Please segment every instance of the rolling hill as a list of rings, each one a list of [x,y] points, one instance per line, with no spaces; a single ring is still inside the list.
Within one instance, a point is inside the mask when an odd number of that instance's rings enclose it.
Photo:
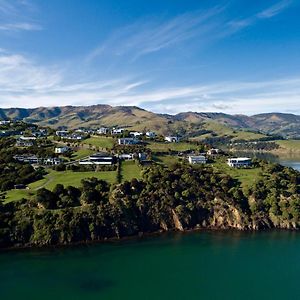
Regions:
[[[300,138],[300,116],[291,114],[277,113],[267,113],[250,116],[242,115],[231,115],[223,113],[210,113],[186,112],[175,115],[158,114],[133,106],[118,106],[102,105],[87,106],[42,107],[26,109],[24,108],[16,108],[0,109],[0,119],[6,119],[21,120],[38,124],[42,126],[48,126],[57,128],[65,126],[69,128],[109,126],[128,127],[135,130],[153,130],[165,134],[176,133],[185,134],[189,134],[195,137],[207,137],[216,135],[231,136],[235,138],[255,139],[263,136],[267,134],[279,135],[288,138]]]

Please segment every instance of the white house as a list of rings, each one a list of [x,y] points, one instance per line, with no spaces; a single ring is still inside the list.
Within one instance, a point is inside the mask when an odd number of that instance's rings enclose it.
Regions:
[[[60,131],[56,131],[56,136],[62,137],[66,137],[69,133],[69,131],[65,130],[58,130]]]
[[[43,160],[43,164],[46,165],[58,165],[62,163],[62,160],[58,158],[47,158]]]
[[[88,157],[90,158],[79,161],[79,164],[82,165],[112,165],[113,163],[113,157],[107,153],[102,152],[100,153],[96,153]]]
[[[134,138],[119,138],[118,140],[118,144],[121,145],[133,145],[138,144],[139,141]]]
[[[31,140],[27,141],[29,140],[24,140],[18,139],[16,142],[15,146],[18,147],[29,147],[33,146],[33,142]]]
[[[109,129],[110,128],[104,127],[100,127],[97,131],[98,134],[102,134],[106,135],[108,133]]]
[[[207,161],[206,157],[201,155],[196,156],[196,155],[194,156],[188,156],[188,160],[190,164],[205,164]]]
[[[141,132],[134,131],[136,132],[130,132],[130,136],[132,136],[136,138],[141,136],[144,134]]]
[[[251,166],[251,158],[245,157],[239,157],[235,158],[230,158],[227,160],[227,164],[231,167],[238,168],[248,167]]]
[[[134,159],[134,155],[132,154],[119,154],[118,157],[119,159],[126,160],[133,160]]]
[[[165,141],[172,143],[176,143],[179,142],[179,137],[175,136],[166,136],[165,139]]]
[[[38,164],[40,160],[36,155],[25,154],[23,155],[15,155],[14,158],[15,160],[26,163],[34,164]]]
[[[208,156],[209,155],[216,155],[222,152],[220,151],[222,150],[215,148],[213,148],[207,151]]]
[[[0,123],[0,125],[6,125],[11,123],[11,121],[9,120],[1,120]]]
[[[114,135],[121,134],[126,130],[122,128],[117,128],[119,129],[113,129],[111,133]]]
[[[34,136],[20,136],[19,139],[23,141],[32,141],[38,139]]]
[[[67,152],[71,149],[69,147],[65,146],[61,146],[59,147],[55,147],[55,153],[58,154],[62,154]]]
[[[146,137],[151,138],[155,138],[156,135],[155,132],[148,131],[147,133],[146,131]]]

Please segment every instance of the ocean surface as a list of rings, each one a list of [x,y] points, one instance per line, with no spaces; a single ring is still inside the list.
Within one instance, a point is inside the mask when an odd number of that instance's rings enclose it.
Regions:
[[[244,299],[300,299],[300,286],[299,282],[300,266],[300,233],[284,231],[257,232],[253,233],[215,231],[209,232],[176,233],[146,238],[81,246],[52,249],[12,251],[0,253],[0,299],[27,299],[31,300],[64,299],[112,299],[116,300],[193,299],[221,299],[225,300]]]

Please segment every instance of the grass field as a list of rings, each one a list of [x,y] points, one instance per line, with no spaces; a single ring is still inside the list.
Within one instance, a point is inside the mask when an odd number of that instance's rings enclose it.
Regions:
[[[279,140],[275,142],[283,149],[281,150],[283,150],[291,152],[300,152],[300,140]]]
[[[241,169],[236,168],[232,168],[227,165],[225,161],[221,160],[223,161],[218,161],[212,164],[212,167],[222,173],[225,173],[231,176],[231,177],[240,181],[243,188],[245,189],[249,187],[255,183],[260,177],[262,172],[262,168],[253,168],[245,169],[241,168]]]
[[[73,153],[72,157],[70,157],[74,160],[76,160],[81,159],[94,153],[95,151],[88,149],[81,149]]]
[[[240,130],[235,130],[225,125],[212,121],[206,121],[204,125],[204,128],[212,131],[221,137],[228,136],[232,136],[233,141],[234,140],[241,140],[239,139],[248,140],[255,140],[260,138],[265,137],[265,135],[258,133]],[[208,133],[209,134],[200,135],[202,136],[192,138],[192,140],[202,140],[209,137],[212,137],[212,135]]]
[[[129,181],[134,178],[140,179],[142,177],[141,174],[141,168],[134,162],[136,161],[122,161],[121,168],[122,181]]]
[[[110,149],[113,147],[114,143],[114,139],[110,137],[97,136],[93,136],[83,141],[84,144],[86,144],[98,147]]]
[[[176,156],[164,155],[161,155],[157,156],[153,156],[153,159],[156,163],[165,165],[166,166],[170,166],[174,164],[179,162],[179,158]]]
[[[49,170],[49,174],[46,175],[45,178],[35,182],[28,185],[29,189],[25,190],[11,190],[7,192],[5,202],[15,201],[32,196],[38,189],[43,187],[51,190],[58,184],[62,184],[65,186],[69,186],[69,185],[77,187],[80,186],[81,180],[85,178],[89,178],[94,177],[105,180],[111,183],[116,183],[116,175],[117,175],[116,171],[94,172],[76,172],[68,171],[60,172]]]
[[[173,151],[180,151],[191,150],[195,150],[199,148],[197,145],[184,142],[174,143],[160,142],[162,143],[156,142],[152,142],[146,147],[152,150],[150,151],[157,152],[169,152],[169,149]]]

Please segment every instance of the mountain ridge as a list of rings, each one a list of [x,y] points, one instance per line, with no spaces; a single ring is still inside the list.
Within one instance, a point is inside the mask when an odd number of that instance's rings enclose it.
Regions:
[[[169,114],[155,113],[136,106],[113,106],[105,104],[98,104],[89,106],[61,106],[26,108],[0,108],[0,118],[5,119],[22,120],[44,126],[48,126],[56,128],[65,126],[72,129],[80,127],[90,127],[109,126],[130,127],[137,130],[155,130],[165,134],[179,131],[196,131],[204,128],[203,125],[212,122],[234,129],[241,130],[246,130],[270,134],[279,135],[289,138],[300,138],[300,116],[295,114],[274,112],[272,113],[262,113],[249,116],[241,114],[237,114],[233,115],[220,112],[183,112],[173,115]]]

